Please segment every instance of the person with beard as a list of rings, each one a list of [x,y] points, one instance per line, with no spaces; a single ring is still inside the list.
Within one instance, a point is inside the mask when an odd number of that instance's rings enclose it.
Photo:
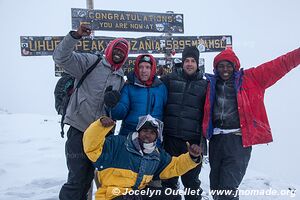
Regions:
[[[181,175],[200,164],[201,160],[201,149],[199,145],[186,143],[188,152],[177,157],[172,157],[161,148],[157,146],[157,140],[162,138],[163,122],[149,115],[139,117],[138,123],[135,130],[126,136],[122,135],[107,135],[116,123],[108,117],[103,117],[91,124],[84,134],[83,141],[84,150],[89,159],[93,162],[94,166],[98,169],[98,175],[101,186],[95,194],[95,200],[106,199],[124,200],[161,199],[174,199],[177,195],[170,195],[162,188],[146,188],[154,177],[158,177],[161,179],[165,179]],[[153,196],[148,192],[151,191],[156,193]],[[157,191],[161,191],[159,194]]]
[[[250,158],[252,149],[252,145],[268,143],[272,142],[272,135],[265,108],[264,101],[264,96],[265,90],[274,84],[286,74],[300,64],[300,50],[299,48],[273,60],[260,65],[254,68],[244,70],[240,68],[240,61],[232,49],[227,49],[218,54],[214,59],[213,65],[214,69],[214,74],[207,74],[206,77],[209,82],[205,105],[203,124],[203,134],[209,141],[209,158],[211,170],[210,173],[210,189],[216,191],[231,191],[226,195],[214,195],[214,200],[239,200],[238,188],[245,174]]]
[[[164,113],[163,120],[165,126],[163,134],[164,138],[163,147],[171,156],[177,156],[188,151],[186,146],[186,142],[193,144],[201,145],[205,154],[206,141],[202,135],[202,125],[203,113],[206,91],[207,85],[207,81],[203,79],[203,74],[198,67],[199,65],[199,50],[193,46],[191,47],[187,47],[183,50],[182,57],[182,67],[178,67],[174,68],[172,73],[162,77],[161,79],[167,87],[168,93],[168,98]],[[201,169],[201,165],[198,165],[197,167],[189,171],[180,177],[185,188],[189,188],[192,190],[196,190],[200,188],[200,183],[199,176]],[[178,187],[178,177],[173,178],[162,182],[162,185],[176,190]],[[201,199],[201,195],[185,195],[185,199],[188,200]]]
[[[84,153],[82,143],[83,133],[89,125],[101,116],[106,115],[104,104],[104,92],[108,86],[120,91],[124,83],[122,67],[128,56],[129,48],[129,44],[127,40],[121,38],[117,38],[109,43],[105,51],[105,57],[100,61],[92,72],[85,79],[80,88],[76,89],[70,98],[63,123],[70,125],[67,135],[67,139],[65,147],[65,151],[68,170],[68,179],[61,189],[59,195],[59,200],[85,200],[92,181],[94,176],[94,167]],[[79,40],[84,36],[89,36],[91,33],[91,29],[84,25],[80,25],[77,31],[72,31],[59,43],[54,52],[53,57],[56,64],[63,67],[65,72],[75,77],[75,86],[88,68],[93,65],[99,56],[88,53],[77,53],[73,51]]]
[[[167,101],[167,91],[166,87],[162,82],[156,75],[156,63],[155,59],[152,55],[148,54],[142,54],[137,57],[135,62],[134,71],[133,71],[127,75],[127,81],[121,91],[121,95],[118,90],[106,91],[104,99],[105,105],[107,106],[113,120],[122,120],[122,124],[119,133],[119,135],[127,136],[130,132],[134,132],[138,122],[138,117],[149,114],[158,119],[162,121],[164,107]]]

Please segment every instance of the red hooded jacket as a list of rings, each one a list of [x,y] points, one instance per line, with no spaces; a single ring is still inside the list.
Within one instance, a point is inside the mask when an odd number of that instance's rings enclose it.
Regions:
[[[243,69],[239,70],[240,65],[239,61],[233,51],[229,49],[225,50],[216,56],[214,62],[214,69],[220,61],[225,60],[233,62],[237,71],[234,73],[235,79],[235,86],[237,94],[238,109],[240,121],[240,126],[242,134],[242,138],[243,146],[246,147],[257,144],[261,144],[268,143],[273,141],[270,127],[264,103],[264,94],[266,89],[274,84],[286,74],[298,65],[300,64],[300,48],[292,51],[273,60],[260,65],[255,68],[244,70]],[[209,140],[213,134],[213,128],[212,118],[215,93],[216,75],[207,74],[206,76],[209,83],[206,95],[206,100],[204,108],[203,131],[204,136]]]
[[[151,73],[148,81],[146,81],[145,85],[147,86],[151,86],[153,82],[155,74],[156,74],[156,61],[154,57],[152,55],[148,54],[142,54],[140,55],[136,58],[134,68],[134,72],[138,79],[141,80],[140,78],[139,69],[139,63],[142,57],[147,56],[149,56],[152,64],[151,65]]]
[[[105,57],[108,62],[112,67],[115,70],[117,70],[123,66],[123,65],[126,61],[128,57],[129,49],[129,44],[127,40],[123,38],[117,38],[113,40],[108,44],[108,45],[105,50]],[[120,43],[124,43],[121,45],[120,46],[124,48],[117,47],[120,49],[124,51],[125,56],[124,60],[120,63],[116,64],[116,62],[115,64],[112,57],[113,49]],[[126,48],[127,45],[127,50]]]

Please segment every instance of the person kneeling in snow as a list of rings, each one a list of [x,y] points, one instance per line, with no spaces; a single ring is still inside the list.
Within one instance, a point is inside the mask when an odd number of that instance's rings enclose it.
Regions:
[[[155,191],[157,195],[151,197],[149,190],[146,186],[156,175],[161,179],[168,179],[172,177],[179,176],[185,173],[199,164],[201,160],[201,147],[195,144],[191,145],[187,142],[188,152],[177,157],[172,157],[162,149],[156,146],[156,139],[162,139],[163,122],[154,118],[150,115],[140,117],[136,128],[136,132],[132,132],[128,136],[114,135],[106,136],[115,124],[113,120],[107,117],[103,117],[91,124],[84,134],[83,141],[84,151],[90,160],[91,160],[98,171],[98,175],[101,186],[96,193],[96,200],[103,199],[160,199],[167,193]],[[166,197],[169,199],[176,198],[176,195]]]

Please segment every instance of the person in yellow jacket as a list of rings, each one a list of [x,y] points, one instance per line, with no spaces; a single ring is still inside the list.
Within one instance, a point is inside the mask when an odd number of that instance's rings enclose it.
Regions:
[[[98,171],[98,176],[101,186],[96,193],[96,200],[119,199],[155,199],[155,195],[159,200],[163,196],[170,194],[168,200],[177,195],[169,191],[164,191],[160,190],[152,191],[147,190],[146,186],[153,178],[168,179],[176,176],[180,176],[197,166],[201,160],[201,151],[200,146],[187,144],[188,148],[188,152],[177,157],[172,157],[162,149],[156,146],[157,139],[162,140],[162,136],[163,122],[149,115],[139,117],[139,122],[136,128],[136,131],[126,136],[108,134],[115,124],[113,120],[107,117],[103,117],[91,124],[84,134],[83,141],[84,152],[93,163]],[[194,191],[195,195],[198,192]]]

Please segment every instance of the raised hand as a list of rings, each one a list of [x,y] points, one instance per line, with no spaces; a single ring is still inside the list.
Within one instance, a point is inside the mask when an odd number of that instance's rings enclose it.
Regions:
[[[194,144],[190,145],[189,142],[186,142],[187,148],[190,155],[194,157],[198,157],[201,156],[202,150],[201,152],[201,147],[198,145]]]
[[[80,37],[85,36],[89,36],[91,33],[92,32],[90,28],[85,24],[80,24],[79,29],[78,27],[77,33]]]

